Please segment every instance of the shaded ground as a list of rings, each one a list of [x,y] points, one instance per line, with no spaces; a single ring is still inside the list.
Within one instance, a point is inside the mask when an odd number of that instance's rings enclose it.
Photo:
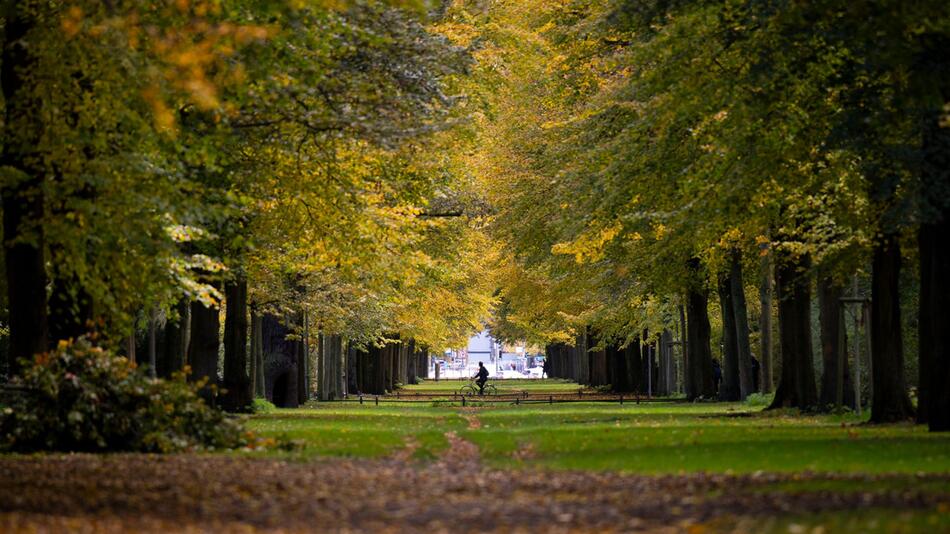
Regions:
[[[392,458],[384,460],[324,460],[301,462],[219,456],[78,455],[0,459],[0,530],[7,532],[50,531],[241,531],[274,530],[299,531],[454,532],[514,531],[531,532],[620,531],[747,530],[765,517],[845,510],[857,512],[876,509],[929,510],[936,514],[950,510],[950,475],[887,477],[788,475],[680,475],[657,477],[584,472],[506,471],[480,468],[477,447],[450,433],[451,448],[439,461],[424,464]],[[816,482],[803,492],[788,488],[804,481]],[[938,516],[936,531],[950,528],[950,524]],[[861,492],[871,486],[886,489]]]
[[[779,413],[757,413],[754,407],[732,404],[569,405],[469,407],[381,402],[368,405],[324,403],[306,409],[277,411],[252,417],[247,426],[264,437],[287,437],[304,444],[301,450],[175,456],[117,455],[0,456],[0,532],[308,532],[759,532],[790,533],[871,532],[950,532],[950,436],[932,434],[912,425],[866,426],[853,416],[795,416]]]

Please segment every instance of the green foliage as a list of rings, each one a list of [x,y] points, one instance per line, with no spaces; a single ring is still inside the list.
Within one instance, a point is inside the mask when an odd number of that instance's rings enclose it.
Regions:
[[[16,389],[9,392],[0,412],[0,437],[3,449],[20,452],[43,451],[117,451],[168,452],[190,450],[230,449],[247,445],[250,437],[236,420],[230,419],[221,411],[209,407],[198,394],[203,383],[188,383],[183,372],[168,380],[151,379],[126,359],[94,345],[85,337],[71,343],[63,342],[53,351],[36,356],[33,362],[24,362],[24,372],[8,386]]]
[[[770,405],[774,397],[774,393],[762,394],[764,393],[753,393],[748,395],[744,402],[745,406],[756,407],[762,407]]]
[[[866,264],[878,236],[917,224],[927,203],[947,192],[924,189],[917,173],[923,151],[921,125],[944,106],[947,87],[942,47],[950,33],[950,13],[945,2],[866,2],[852,5],[833,2],[547,2],[539,0],[482,4],[461,0],[452,3],[443,31],[458,42],[478,42],[476,76],[469,88],[480,105],[472,137],[477,148],[463,154],[496,210],[488,231],[511,252],[501,278],[501,315],[495,326],[505,337],[527,337],[541,341],[566,341],[587,325],[603,338],[628,339],[647,328],[654,333],[671,326],[682,294],[691,284],[708,284],[733,248],[741,250],[747,273],[759,268],[759,255],[774,250],[811,257],[814,267],[842,278]],[[698,256],[707,268],[700,280],[688,276],[684,262]]]
[[[275,405],[267,400],[263,398],[256,398],[252,401],[251,412],[257,414],[261,414],[272,413],[277,409]]]

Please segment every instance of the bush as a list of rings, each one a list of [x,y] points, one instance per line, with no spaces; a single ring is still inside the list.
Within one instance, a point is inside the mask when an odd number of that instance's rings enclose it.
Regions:
[[[767,406],[771,404],[774,397],[774,393],[762,394],[764,393],[753,393],[748,395],[744,402],[748,406]]]
[[[270,413],[276,411],[277,408],[274,404],[263,398],[255,398],[252,402],[251,409],[252,413],[259,414]]]
[[[223,412],[209,407],[197,394],[203,383],[188,383],[183,372],[168,380],[151,379],[125,358],[93,345],[88,339],[82,338],[72,343],[63,342],[54,350],[23,362],[23,374],[10,384],[14,393],[2,402],[0,413],[0,447],[13,451],[122,451],[163,452],[233,448],[247,445],[252,436],[244,432],[237,421],[227,418]]]

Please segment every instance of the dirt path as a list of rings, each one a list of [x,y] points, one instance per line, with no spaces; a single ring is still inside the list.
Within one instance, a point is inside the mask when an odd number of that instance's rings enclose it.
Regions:
[[[463,409],[461,416],[467,421],[468,425],[468,429],[472,430],[476,430],[481,428],[482,426],[481,422],[475,414],[474,411],[466,411]]]
[[[378,461],[334,460],[291,462],[219,456],[73,455],[41,457],[0,458],[0,531],[7,532],[164,532],[168,531],[383,532],[555,532],[682,531],[740,513],[743,517],[876,507],[929,508],[950,500],[950,496],[912,491],[873,493],[777,493],[762,489],[767,484],[793,478],[787,475],[732,476],[722,475],[694,475],[651,477],[603,473],[488,470],[479,467],[477,447],[453,435],[452,451],[461,448],[462,452],[427,465],[393,459]],[[950,489],[950,475],[928,478],[945,481]]]

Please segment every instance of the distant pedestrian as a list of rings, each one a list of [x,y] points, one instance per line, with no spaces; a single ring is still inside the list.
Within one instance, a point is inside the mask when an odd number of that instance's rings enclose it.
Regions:
[[[713,372],[713,376],[715,385],[715,389],[717,396],[719,391],[722,378],[722,370],[719,361],[714,358],[712,362]]]

